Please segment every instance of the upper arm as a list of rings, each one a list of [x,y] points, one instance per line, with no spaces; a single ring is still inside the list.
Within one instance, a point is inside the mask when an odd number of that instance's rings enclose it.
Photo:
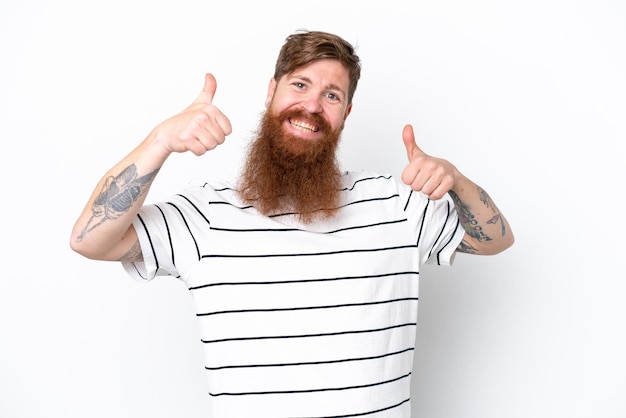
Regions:
[[[470,254],[480,254],[479,249],[479,242],[471,237],[469,234],[465,233],[461,241],[457,247],[456,251],[458,252]]]
[[[116,254],[120,254],[116,259],[117,261],[126,262],[138,262],[143,261],[143,256],[141,248],[137,234],[135,228],[131,225],[118,246],[115,250]]]
[[[104,234],[80,233],[76,232],[77,228],[76,225],[70,240],[70,247],[76,252],[89,259],[105,261],[140,261],[143,259],[136,231],[131,224],[120,238],[112,238]]]
[[[474,237],[466,232],[462,240],[457,248],[457,252],[480,255],[494,255],[499,253],[510,247],[514,241],[513,235],[511,233],[504,235],[499,239],[482,239]]]

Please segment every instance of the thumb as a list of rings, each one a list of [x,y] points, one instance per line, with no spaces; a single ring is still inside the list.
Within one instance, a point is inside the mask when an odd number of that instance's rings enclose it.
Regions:
[[[211,104],[217,87],[217,83],[215,77],[210,73],[205,74],[205,81],[202,90],[199,95],[196,99],[194,103]]]
[[[402,134],[403,140],[407,154],[408,161],[411,161],[415,156],[420,155],[425,155],[425,153],[420,149],[416,143],[413,129],[412,125],[406,125],[403,130]]]

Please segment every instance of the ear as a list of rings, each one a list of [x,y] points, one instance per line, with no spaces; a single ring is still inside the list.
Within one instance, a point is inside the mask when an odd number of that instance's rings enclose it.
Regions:
[[[268,107],[271,102],[272,99],[277,86],[276,79],[272,78],[269,83],[266,99],[265,104],[266,108]]]
[[[349,104],[345,111],[341,127],[342,131],[345,127],[345,123],[348,117],[351,112],[352,108],[352,104]]]
[[[344,114],[344,115],[343,119],[345,123],[345,121],[348,117],[351,112],[352,108],[352,103],[350,103],[347,108]]]

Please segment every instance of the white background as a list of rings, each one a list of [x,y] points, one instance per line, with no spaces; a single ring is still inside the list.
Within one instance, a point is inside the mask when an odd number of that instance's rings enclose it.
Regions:
[[[226,144],[202,158],[179,154],[167,162],[147,200],[162,199],[197,178],[231,177],[237,173],[243,150],[259,118],[276,55],[285,37],[299,28],[333,31],[356,44],[365,68],[340,148],[344,169],[370,169],[399,175],[406,161],[401,136],[403,124],[412,123],[423,151],[449,160],[488,191],[509,219],[518,241],[509,251],[494,257],[459,255],[452,269],[427,269],[423,272],[413,392],[414,417],[437,418],[622,418],[626,416],[626,376],[624,240],[624,175],[626,131],[626,3],[620,0],[530,0],[312,1],[166,1],[2,0],[0,7],[0,138],[2,265],[0,276],[0,417],[129,418],[202,417],[208,391],[204,380],[198,332],[187,289],[176,280],[160,279],[146,286],[128,278],[117,263],[89,261],[72,252],[68,244],[71,227],[100,176],[135,146],[157,123],[187,106],[201,89],[205,71],[214,72],[219,85],[214,101],[230,119],[235,130]]]

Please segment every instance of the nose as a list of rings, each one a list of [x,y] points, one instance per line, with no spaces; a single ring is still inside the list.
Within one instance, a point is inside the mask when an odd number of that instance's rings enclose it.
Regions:
[[[321,113],[323,110],[321,103],[321,99],[319,97],[315,96],[311,95],[313,96],[308,97],[302,101],[302,106],[307,112],[312,113]]]

